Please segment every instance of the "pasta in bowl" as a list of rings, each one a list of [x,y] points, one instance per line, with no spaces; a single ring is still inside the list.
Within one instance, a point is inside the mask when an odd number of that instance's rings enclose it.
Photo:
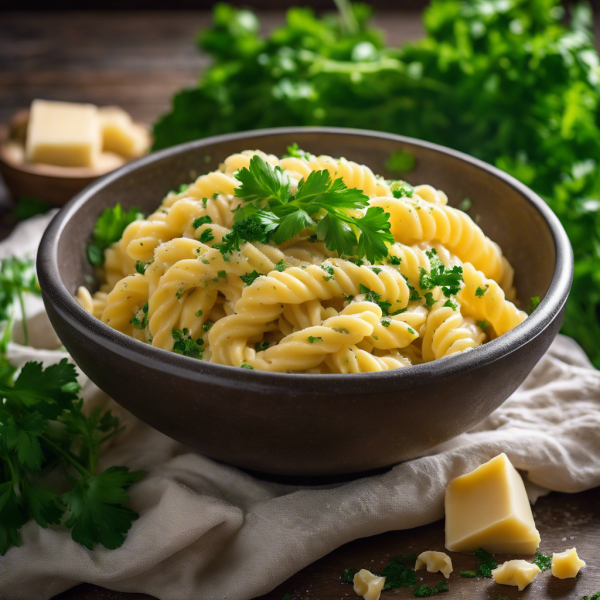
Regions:
[[[261,472],[310,476],[363,472],[413,457],[475,426],[505,400],[526,377],[559,330],[572,275],[572,255],[565,232],[542,200],[509,176],[464,154],[417,140],[375,132],[320,128],[288,128],[235,134],[201,140],[152,154],[94,183],[63,208],[46,230],[37,258],[38,275],[48,315],[61,340],[83,373],[124,407],[160,431],[217,460]],[[389,156],[399,151],[413,154],[415,169],[400,176],[416,186],[411,187],[386,168]],[[527,318],[522,310],[535,295],[541,303]],[[294,142],[312,155],[286,150]]]
[[[514,305],[513,269],[500,249],[465,212],[448,205],[447,195],[429,185],[412,186],[401,180],[387,180],[354,161],[310,154],[293,145],[283,158],[257,150],[235,153],[223,160],[219,168],[168,194],[154,212],[127,225],[121,237],[105,250],[100,289],[92,296],[84,286],[78,289],[77,300],[85,309],[111,327],[152,346],[221,365],[286,373],[341,374],[362,373],[412,366],[470,350],[517,327],[528,316]]]

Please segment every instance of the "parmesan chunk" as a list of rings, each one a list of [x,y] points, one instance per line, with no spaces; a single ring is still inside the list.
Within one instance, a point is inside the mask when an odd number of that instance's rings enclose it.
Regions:
[[[97,109],[94,105],[36,100],[32,103],[27,131],[26,146],[26,154],[28,162],[70,167],[93,167],[98,161],[101,149],[101,135]]]
[[[572,548],[560,553],[554,553],[552,560],[552,575],[560,579],[575,578],[582,567],[586,566],[586,563],[578,557],[576,549]]]
[[[363,596],[365,600],[378,600],[385,582],[385,577],[378,576],[365,569],[361,569],[354,577],[354,590],[358,595]]]
[[[445,552],[431,551],[427,551],[420,554],[417,559],[415,566],[415,571],[422,569],[426,567],[428,572],[434,573],[437,572],[441,572],[447,579],[453,570],[451,558]]]
[[[452,551],[469,552],[482,548],[491,553],[524,554],[533,554],[539,545],[540,537],[535,525],[531,509],[522,479],[505,454],[501,454],[471,472],[452,480],[446,488],[445,508],[446,512],[446,548]]]
[[[496,569],[492,570],[492,575],[496,583],[518,587],[518,590],[521,591],[530,584],[541,570],[537,565],[528,562],[524,560],[511,560],[502,564]]]
[[[133,123],[129,114],[121,108],[115,107],[105,107],[98,110],[102,132],[103,152],[112,152],[128,158],[132,158],[140,156],[146,152],[147,136]]]

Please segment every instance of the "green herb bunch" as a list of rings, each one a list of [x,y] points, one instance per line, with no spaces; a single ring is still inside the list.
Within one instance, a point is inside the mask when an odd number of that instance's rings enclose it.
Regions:
[[[203,75],[197,87],[180,92],[174,98],[172,111],[154,124],[155,149],[224,132],[285,125],[325,125],[375,129],[408,135],[454,147],[494,164],[529,185],[545,199],[565,226],[575,251],[575,279],[562,331],[576,339],[600,367],[600,74],[598,56],[590,35],[591,11],[583,4],[573,9],[568,26],[559,0],[471,0],[434,0],[424,14],[425,39],[396,48],[386,47],[380,33],[369,26],[370,8],[339,2],[343,10],[339,18],[328,15],[319,20],[309,8],[290,8],[286,23],[265,38],[258,35],[259,23],[253,13],[222,4],[215,7],[213,27],[198,35],[199,48],[213,56],[213,64]],[[388,170],[406,171],[414,166],[414,159],[402,152],[387,163]]]
[[[83,401],[78,396],[80,388],[75,367],[65,359],[44,369],[40,362],[27,362],[14,380],[17,368],[9,363],[5,353],[12,329],[15,306],[19,303],[23,309],[23,294],[27,292],[40,293],[31,261],[10,258],[2,261],[0,269],[0,319],[6,326],[0,350],[0,554],[4,555],[11,546],[20,544],[19,529],[32,518],[43,528],[63,522],[71,531],[72,538],[91,550],[97,542],[110,549],[121,546],[130,527],[137,514],[121,505],[128,500],[126,489],[142,477],[142,472],[131,472],[125,467],[112,467],[98,473],[97,468],[101,445],[121,431],[118,418],[98,408],[88,415],[83,410]],[[44,478],[53,468],[60,468],[64,474],[64,485],[58,490],[45,485]]]

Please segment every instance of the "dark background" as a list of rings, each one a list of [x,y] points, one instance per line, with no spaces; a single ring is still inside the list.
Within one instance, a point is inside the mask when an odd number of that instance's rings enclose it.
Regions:
[[[136,10],[203,10],[210,9],[219,0],[0,0],[0,10]],[[333,0],[230,0],[229,3],[261,10],[282,10],[291,6],[311,6],[318,10],[334,10],[335,6]],[[429,4],[429,0],[362,0],[368,4],[378,9],[393,10],[421,10]],[[590,4],[597,12],[600,8],[600,0],[591,0]],[[575,0],[565,1],[566,5],[573,4]]]

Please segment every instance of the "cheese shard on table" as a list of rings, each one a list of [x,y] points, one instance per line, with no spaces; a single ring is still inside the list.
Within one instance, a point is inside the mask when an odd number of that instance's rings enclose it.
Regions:
[[[492,575],[496,583],[505,585],[516,586],[520,592],[533,581],[537,574],[541,572],[540,568],[536,565],[523,560],[512,560],[504,563],[492,571]]]
[[[141,156],[147,151],[148,139],[147,134],[132,122],[130,115],[120,107],[102,107],[98,111],[100,119],[104,152],[112,152],[128,158],[133,158]]]
[[[431,551],[427,551],[420,554],[417,558],[415,566],[415,571],[425,568],[431,573],[440,572],[448,579],[453,570],[451,558],[445,552]]]
[[[378,600],[385,583],[385,577],[378,576],[365,569],[361,569],[354,577],[354,590],[358,595],[363,596],[365,600]]]
[[[445,505],[446,519],[446,548],[451,551],[470,552],[482,548],[491,553],[524,554],[534,554],[540,542],[540,536],[535,526],[531,509],[522,478],[511,463],[507,456],[503,453],[469,473],[456,478],[449,483],[446,489]]]
[[[98,162],[102,144],[100,126],[97,109],[94,105],[36,100],[32,103],[27,131],[26,146],[26,154],[28,162],[70,167],[92,167]]]
[[[577,554],[576,548],[572,548],[561,553],[554,553],[552,560],[552,575],[560,579],[575,578],[582,567],[586,566],[586,563],[579,558]]]

